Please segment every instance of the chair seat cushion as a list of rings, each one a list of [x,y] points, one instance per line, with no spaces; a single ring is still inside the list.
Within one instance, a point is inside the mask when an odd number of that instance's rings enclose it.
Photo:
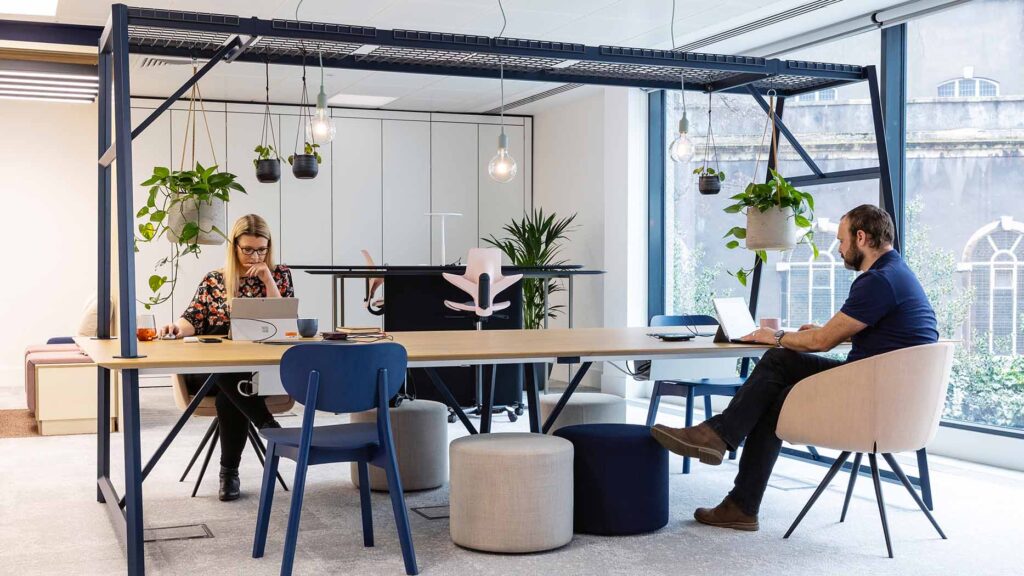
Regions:
[[[579,533],[610,535],[636,534],[660,529],[668,523],[668,453],[651,436],[649,427],[629,424],[585,424],[561,428],[554,434],[572,442],[574,450],[574,530]]]
[[[376,423],[358,423],[314,427],[311,447],[338,450],[347,450],[377,448],[379,444]],[[300,426],[289,428],[264,428],[259,432],[263,437],[281,446],[299,447],[302,430]]]

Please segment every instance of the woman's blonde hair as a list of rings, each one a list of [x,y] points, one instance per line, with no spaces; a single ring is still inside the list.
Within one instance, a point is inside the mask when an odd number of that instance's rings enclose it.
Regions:
[[[238,257],[237,242],[242,235],[251,235],[264,238],[268,241],[266,257],[264,261],[270,270],[274,271],[273,242],[269,225],[263,218],[255,214],[248,214],[237,219],[231,229],[228,239],[226,265],[224,271],[224,280],[227,298],[230,299],[238,296],[238,276],[245,267]]]

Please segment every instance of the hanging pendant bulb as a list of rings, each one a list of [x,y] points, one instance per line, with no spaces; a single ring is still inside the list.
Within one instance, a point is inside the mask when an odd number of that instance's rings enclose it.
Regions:
[[[693,145],[688,136],[688,121],[684,111],[683,115],[679,122],[677,135],[670,145],[668,150],[671,158],[674,162],[680,163],[689,161],[693,154]]]
[[[488,172],[491,179],[500,183],[506,183],[511,181],[515,176],[517,172],[517,166],[516,162],[509,152],[509,136],[503,132],[499,135],[497,152],[490,161],[488,167]]]
[[[327,98],[324,87],[323,80],[323,70],[322,55],[320,55],[321,84],[317,99],[316,108],[310,122],[307,127],[307,141],[314,142],[320,144],[330,143],[336,135],[336,127],[333,120],[330,116],[330,112],[327,106]]]

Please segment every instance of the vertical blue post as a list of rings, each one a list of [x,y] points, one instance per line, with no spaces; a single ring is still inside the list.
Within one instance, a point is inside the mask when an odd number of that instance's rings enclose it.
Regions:
[[[907,97],[906,74],[907,70],[906,23],[881,29],[881,61],[880,94],[886,146],[888,151],[891,180],[891,189],[893,210],[890,214],[894,221],[898,237],[906,238],[905,218],[906,144],[906,101]]]
[[[877,71],[874,66],[866,66],[865,71],[869,86],[873,120],[880,173],[880,199],[882,206],[890,215],[896,224],[898,215],[894,199],[891,165],[888,152],[886,132]],[[901,239],[904,232],[897,224],[893,241],[893,245],[897,250],[901,250]]]
[[[114,132],[117,168],[117,217],[119,270],[120,352],[123,357],[137,357],[135,302],[136,298],[135,284],[132,173],[132,150],[128,40],[128,13],[125,4],[114,4],[112,8],[110,35],[111,43],[114,91]],[[125,501],[127,571],[130,576],[142,576],[145,572],[139,401],[138,370],[122,370],[122,387],[124,406],[124,425]]]
[[[97,165],[98,191],[97,288],[97,339],[110,339],[111,253],[111,191],[109,166]],[[97,479],[109,477],[110,463],[110,370],[97,367]],[[110,71],[111,59],[109,51],[100,45],[97,65],[99,90],[98,99],[98,158],[103,155],[111,143],[110,117],[111,105],[109,96],[111,84]],[[97,501],[105,502],[101,489],[97,485]]]
[[[666,194],[670,188],[666,186],[666,147],[665,138],[666,126],[665,91],[653,91],[648,96],[648,287],[647,310],[648,319],[656,315],[664,315],[666,270],[665,260],[666,248],[665,244]]]

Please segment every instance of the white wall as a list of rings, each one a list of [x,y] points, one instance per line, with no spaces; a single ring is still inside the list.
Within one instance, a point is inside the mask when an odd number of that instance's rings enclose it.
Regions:
[[[0,384],[16,386],[21,384],[24,347],[30,343],[41,343],[51,336],[72,335],[77,329],[82,309],[96,286],[96,211],[97,107],[93,105],[4,100],[0,105],[0,126],[4,127],[0,141],[0,174],[6,207],[3,229],[5,263],[0,281],[0,300],[4,329],[0,339]]]
[[[519,110],[534,116],[534,205],[564,217],[576,212],[575,227],[561,255],[565,260],[590,268],[606,270],[604,276],[578,276],[574,282],[574,327],[645,325],[646,310],[646,97],[639,89],[584,87]],[[621,394],[633,394],[614,370],[594,364],[585,384]],[[568,368],[556,367],[552,377],[563,381],[569,377]],[[552,294],[551,304],[567,304],[567,292]],[[564,314],[551,322],[551,327],[567,327],[567,318]]]

